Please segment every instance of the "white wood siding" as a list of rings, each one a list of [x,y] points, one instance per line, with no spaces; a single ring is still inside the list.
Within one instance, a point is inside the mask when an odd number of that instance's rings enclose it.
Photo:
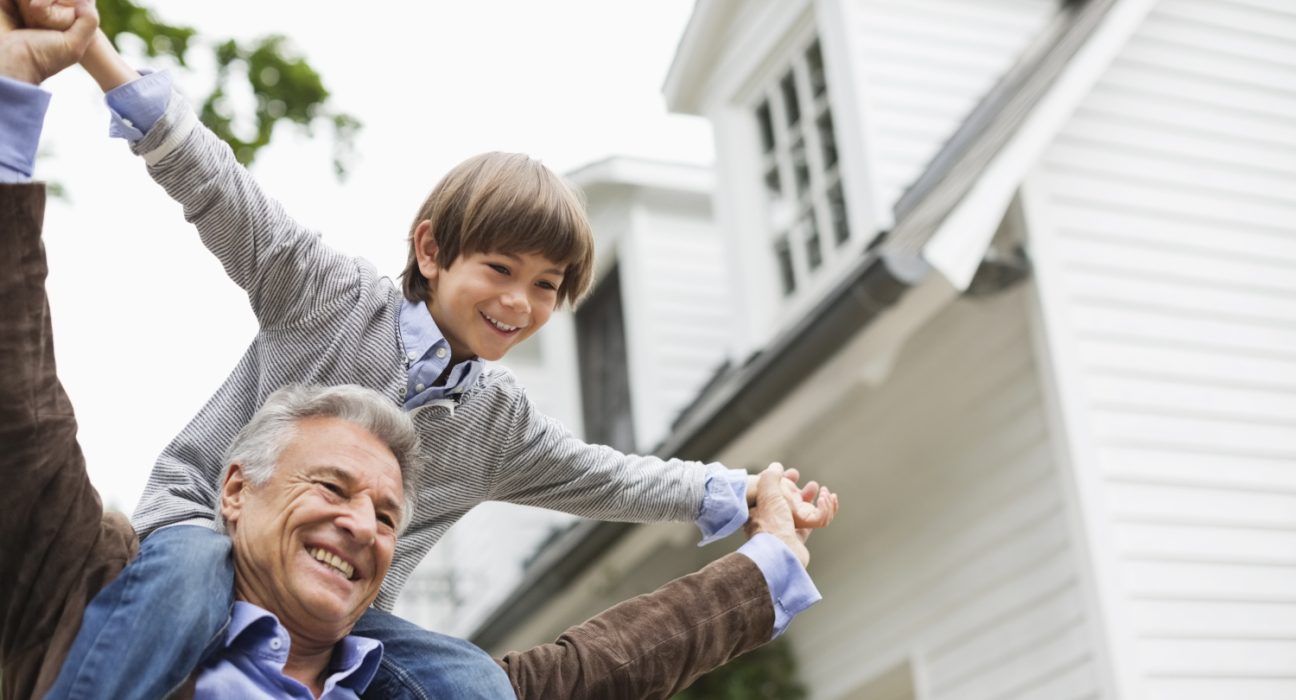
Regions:
[[[989,300],[956,302],[913,337],[890,379],[875,389],[858,389],[823,416],[816,429],[778,456],[840,490],[844,508],[831,528],[814,536],[812,573],[826,600],[798,619],[789,631],[813,699],[852,698],[876,676],[908,659],[913,663],[921,698],[972,700],[995,698],[1083,698],[1096,696],[1095,649],[1064,501],[1041,402],[1037,373],[1026,324],[1021,290]]]
[[[905,189],[911,185],[970,112],[1059,9],[1057,0],[847,0],[851,45],[852,74],[863,99],[861,128],[868,132],[869,155],[866,167],[871,180],[879,228],[890,228],[892,207]],[[838,129],[853,128],[850,124],[838,123]]]
[[[724,359],[732,334],[732,307],[725,295],[730,288],[722,241],[711,218],[703,197],[676,198],[661,194],[643,197],[635,210],[629,249],[621,249],[622,286],[626,308],[636,440],[640,450],[650,450],[668,435],[671,422],[694,397]]]
[[[1102,519],[1112,541],[1096,543],[1112,570],[1117,633],[1127,635],[1138,697],[1173,700],[1296,698],[1296,4],[1282,0],[1163,0],[1047,153],[1028,188],[1027,208],[1041,276],[1058,292],[1045,304],[1071,360],[1059,367],[1074,390],[1062,400],[1074,407],[1083,445],[1075,467],[1096,475],[1098,488],[1085,516]]]

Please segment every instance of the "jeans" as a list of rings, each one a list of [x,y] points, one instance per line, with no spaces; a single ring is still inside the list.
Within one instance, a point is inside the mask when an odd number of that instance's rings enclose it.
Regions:
[[[142,542],[138,557],[92,600],[85,612],[82,626],[48,699],[83,698],[162,698],[181,685],[206,655],[221,648],[233,603],[233,569],[230,538],[203,526],[179,525],[155,531]],[[364,697],[419,700],[515,698],[508,676],[488,654],[470,642],[425,630],[391,614],[370,608],[356,625],[353,633],[380,640],[384,646],[381,666]]]
[[[219,645],[233,605],[233,571],[230,538],[204,526],[179,525],[155,531],[141,543],[138,556],[106,587],[102,589],[85,610],[82,625],[47,700],[74,698],[154,699],[164,697],[183,683],[205,654]]]
[[[382,661],[378,672],[363,697],[367,699],[414,700],[495,700],[516,697],[510,681],[501,667],[482,649],[465,640],[429,631],[394,615],[371,607],[353,629],[355,634],[380,640],[384,646]]]

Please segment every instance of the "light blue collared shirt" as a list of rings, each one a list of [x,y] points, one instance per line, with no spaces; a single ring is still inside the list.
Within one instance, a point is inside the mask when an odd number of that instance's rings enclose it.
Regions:
[[[7,183],[27,182],[31,180],[44,119],[50,99],[50,94],[36,86],[0,75],[0,182]]]
[[[407,372],[407,388],[404,409],[410,411],[437,399],[456,398],[469,388],[483,369],[482,361],[475,358],[462,361],[452,368],[445,383],[440,386],[432,385],[451,361],[452,352],[448,342],[430,314],[425,303],[402,299],[399,320],[403,346],[406,352]]]
[[[772,535],[765,533],[758,533],[738,549],[738,553],[745,555],[755,562],[765,579],[771,594],[775,615],[772,639],[781,636],[796,615],[818,602],[822,597],[805,568],[791,551],[789,547]]]
[[[236,601],[221,649],[199,669],[195,696],[196,700],[235,698],[258,699],[295,698],[312,699],[313,695],[305,685],[283,674],[291,641],[287,631],[273,614],[251,603]],[[320,700],[337,700],[357,698],[363,693],[377,672],[382,655],[382,644],[376,640],[353,635],[342,639],[335,648]]]

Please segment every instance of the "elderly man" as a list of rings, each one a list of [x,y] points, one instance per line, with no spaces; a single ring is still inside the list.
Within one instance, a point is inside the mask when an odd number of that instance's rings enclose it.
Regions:
[[[413,501],[410,452],[416,442],[408,417],[382,397],[359,387],[289,387],[274,394],[229,446],[218,508],[230,537],[236,597],[222,644],[189,669],[191,683],[180,691],[211,697],[355,697],[365,691],[381,657],[381,644],[349,633],[376,596]],[[104,513],[84,470],[73,411],[55,373],[40,234],[44,189],[32,184],[0,184],[0,367],[0,503],[0,662],[4,697],[38,697],[52,686],[88,603],[136,553],[136,535],[123,517]],[[808,553],[792,525],[791,508],[803,498],[775,466],[762,475],[748,533],[755,535],[742,551],[569,630],[559,642],[507,656],[499,662],[518,697],[666,697],[691,682],[697,675],[764,642],[787,623],[783,606],[804,607],[780,591],[798,589],[770,571],[803,577]],[[64,32],[15,30],[11,22],[0,27],[0,132],[9,135],[39,127],[44,103],[30,87],[78,58],[93,34],[96,17],[88,0],[66,2],[76,21]],[[0,137],[0,180],[29,177],[35,141],[7,142]]]

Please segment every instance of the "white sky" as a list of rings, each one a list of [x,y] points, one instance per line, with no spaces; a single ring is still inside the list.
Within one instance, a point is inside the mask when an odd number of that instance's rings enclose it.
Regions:
[[[263,186],[293,214],[339,248],[369,258],[386,274],[398,274],[405,255],[403,237],[420,201],[445,171],[469,155],[488,150],[526,151],[562,173],[615,153],[706,164],[712,157],[710,127],[698,118],[667,115],[660,89],[693,4],[691,0],[413,2],[375,5],[385,14],[368,13],[365,4],[235,0],[216,4],[151,0],[163,20],[193,26],[209,37],[286,34],[322,75],[337,108],[357,116],[365,125],[358,140],[359,160],[347,182],[339,185],[332,176],[329,138],[312,139],[282,129],[253,169]],[[245,298],[198,242],[197,236],[124,144],[106,137],[107,113],[96,87],[75,68],[43,85],[55,95],[46,123],[37,177],[60,182],[70,193],[70,203],[50,202],[46,218],[46,242],[51,268],[49,284],[60,373],[77,409],[90,472],[107,505],[132,511],[157,453],[213,392],[240,357],[255,329]],[[202,72],[180,83],[198,86],[209,78]]]

